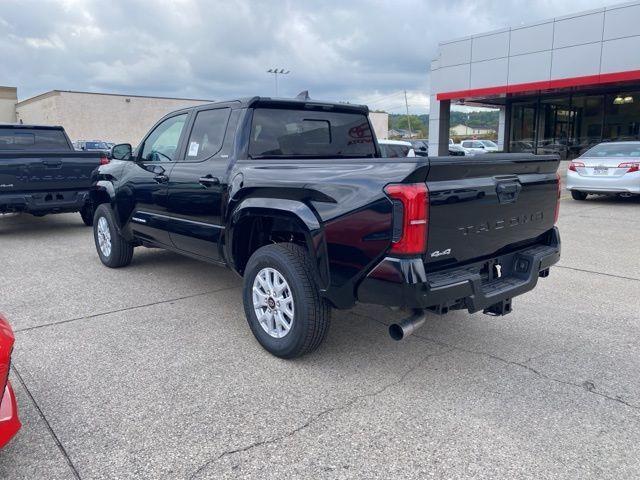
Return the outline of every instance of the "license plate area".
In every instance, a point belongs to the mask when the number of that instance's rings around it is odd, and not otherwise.
[[[594,175],[608,175],[608,168],[606,167],[594,167],[593,172]]]

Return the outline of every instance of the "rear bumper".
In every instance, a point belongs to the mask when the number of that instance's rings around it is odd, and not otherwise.
[[[51,213],[74,212],[82,209],[89,199],[89,190],[81,191],[56,191],[25,193],[8,193],[0,194],[0,213],[17,212],[25,212],[39,214]]]
[[[408,308],[432,309],[439,312],[445,312],[450,309],[466,308],[470,313],[480,311],[529,291],[536,287],[539,276],[547,276],[549,267],[558,262],[560,255],[560,239],[558,231],[555,227],[546,235],[547,239],[544,243],[528,247],[487,260],[432,273],[426,273],[422,258],[402,259],[387,257],[374,268],[360,284],[357,290],[358,300],[364,303],[370,303]],[[501,277],[496,279],[494,264],[500,264]]]
[[[4,447],[15,435],[21,427],[21,424],[18,417],[17,401],[10,383],[8,381],[2,397],[0,400],[0,448]]]
[[[576,172],[567,171],[566,189],[571,190],[576,190],[584,192],[603,193],[625,193],[640,194],[640,172],[627,173],[621,176],[616,177],[602,176],[582,176]]]

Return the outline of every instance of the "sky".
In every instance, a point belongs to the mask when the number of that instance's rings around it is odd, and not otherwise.
[[[291,97],[306,89],[314,99],[368,104],[370,108],[403,114],[405,109],[403,90],[407,91],[410,112],[419,114],[428,112],[429,65],[441,41],[618,3],[604,0],[441,0],[295,0],[291,1],[207,0],[0,0],[0,85],[17,86],[20,100],[54,89],[222,100],[255,95],[275,96],[274,76],[266,72],[271,68],[283,68],[291,72],[279,79],[279,96]]]

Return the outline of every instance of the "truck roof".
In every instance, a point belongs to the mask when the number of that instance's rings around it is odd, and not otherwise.
[[[16,123],[4,123],[0,122],[0,128],[26,129],[32,129],[55,130],[63,130],[63,126],[45,125],[22,124]]]
[[[369,110],[366,105],[362,105],[334,102],[327,102],[310,99],[305,100],[294,98],[281,98],[254,96],[225,101],[221,101],[188,107],[174,111],[172,113],[210,108],[212,106],[220,107],[221,106],[228,106],[233,109],[255,107],[259,106],[281,108],[285,107],[298,108],[305,106],[320,108],[324,107],[328,109],[348,112],[368,114]]]

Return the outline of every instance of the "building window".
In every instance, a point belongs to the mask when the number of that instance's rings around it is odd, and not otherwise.
[[[521,152],[543,154],[557,153],[564,159],[572,159],[581,155],[591,147],[602,142],[636,140],[640,140],[640,91],[604,93],[590,95],[580,94],[564,97],[547,97],[541,96],[536,99],[525,102],[512,102],[511,107],[510,139],[509,146],[510,152]]]
[[[575,158],[581,155],[590,148],[602,141],[602,131],[604,108],[604,95],[575,95],[572,99],[572,106],[575,112],[575,117],[573,137],[569,153],[569,158]]]
[[[609,94],[606,96],[605,111],[605,117],[603,133],[604,138],[611,141],[615,141],[638,140],[639,136],[640,108],[640,91]]]
[[[548,98],[540,101],[538,125],[537,150],[537,154],[559,154],[561,158],[566,159],[569,144],[573,135],[573,122],[575,115],[571,105],[571,99],[568,97]]]
[[[535,129],[537,114],[536,102],[529,102],[527,103],[516,103],[512,104],[510,146],[510,152],[534,153],[535,149]]]

